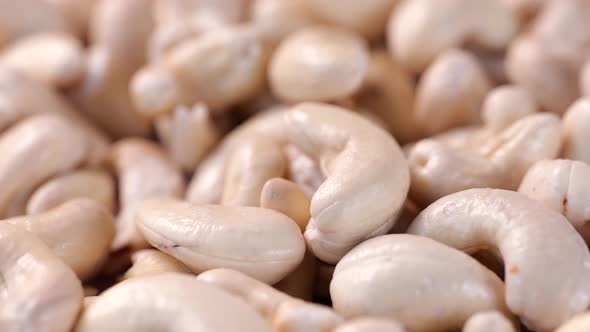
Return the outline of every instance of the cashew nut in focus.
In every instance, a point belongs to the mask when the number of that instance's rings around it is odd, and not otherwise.
[[[83,294],[82,285],[72,270],[53,254],[50,249],[34,236],[11,225],[0,223],[0,290],[0,330],[8,332],[37,331],[66,332],[72,328],[82,304]]]
[[[419,214],[408,230],[409,233],[428,237],[455,248],[470,252],[487,249],[498,254],[503,259],[505,268],[506,302],[511,312],[519,316],[525,325],[537,331],[551,331],[568,319],[586,309],[590,303],[590,254],[584,241],[565,217],[540,203],[532,200],[522,194],[510,191],[497,189],[470,189],[443,197],[429,206]]]
[[[330,293],[335,311],[345,317],[379,316],[394,319],[412,331],[423,332],[432,332],[459,329],[471,315],[483,310],[500,310],[508,313],[504,303],[504,285],[496,275],[481,265],[474,259],[459,251],[426,238],[403,234],[393,234],[378,237],[365,241],[353,249],[338,262],[330,287]]]
[[[132,263],[133,263],[132,267],[125,272],[124,279],[128,279],[133,278],[149,276],[168,273],[184,273],[188,274],[189,272],[183,264],[170,256],[158,250],[150,249],[146,249],[135,252],[131,257]]]
[[[123,332],[148,331],[187,332],[201,331],[206,332],[232,332],[236,331],[259,332],[273,332],[269,324],[250,306],[245,301],[198,280],[193,277],[180,274],[171,273],[160,275],[126,280],[107,290],[89,304],[85,309],[76,327],[76,332],[93,332],[116,331]]]
[[[516,332],[516,331],[513,325],[502,313],[495,311],[483,311],[475,314],[468,319],[463,328],[461,332]]]

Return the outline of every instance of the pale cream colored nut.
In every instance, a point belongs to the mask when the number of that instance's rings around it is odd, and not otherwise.
[[[71,269],[52,253],[50,249],[34,236],[26,232],[19,230],[14,226],[0,223],[0,272],[2,276],[2,291],[0,297],[0,330],[8,332],[29,331],[69,331],[74,325],[78,312],[82,305],[83,292],[81,283]]]
[[[153,116],[170,111],[176,106],[182,104],[192,104],[198,101],[203,102],[213,110],[218,110],[234,105],[255,95],[262,87],[264,80],[265,61],[267,57],[260,37],[255,30],[247,26],[235,26],[208,32],[186,41],[173,48],[160,60],[145,67],[136,73],[131,84],[131,93],[138,111],[145,115]]]
[[[43,32],[68,32],[67,22],[56,7],[46,1],[32,0],[0,0],[0,48],[4,47],[5,45],[26,35]]]
[[[214,269],[200,274],[196,279],[209,283],[245,300],[268,320],[272,325],[274,331],[289,332],[315,332],[328,331],[342,323],[342,318],[328,307],[295,299],[267,285],[240,272],[228,269]]]
[[[310,200],[302,190],[294,182],[280,178],[272,178],[265,183],[261,191],[260,198],[260,207],[274,210],[284,214],[296,222],[303,233],[310,219]]]
[[[281,146],[275,142],[266,138],[267,137],[253,135],[244,139],[231,153],[227,162],[223,196],[221,202],[225,205],[260,206],[261,200],[261,193],[266,182],[273,178],[282,177],[285,172],[286,162]]]
[[[134,138],[130,138],[119,141],[113,145],[111,153],[111,162],[116,171],[119,185],[119,200],[120,210],[117,220],[117,234],[112,246],[115,251],[129,246],[133,249],[147,248],[148,244],[136,227],[135,222],[136,214],[139,207],[145,200],[161,198],[178,198],[182,197],[185,187],[184,179],[180,169],[175,166],[158,145],[147,140]]]
[[[421,72],[440,54],[446,50],[468,43],[484,49],[498,50],[506,47],[517,31],[518,23],[514,14],[498,1],[480,0],[452,0],[448,1],[430,0],[408,0],[400,4],[392,13],[389,20],[387,35],[389,47],[393,56],[409,69],[415,72]]]
[[[321,184],[325,181],[326,177],[322,172],[319,165],[311,158],[293,145],[290,145],[285,148],[285,152],[288,162],[287,178],[291,179],[301,190],[303,190],[307,197],[311,199]]]
[[[182,263],[170,256],[158,250],[150,249],[145,249],[133,253],[131,257],[132,265],[124,274],[123,279],[126,279],[156,275],[167,273],[180,273],[191,274]]]
[[[404,332],[406,331],[400,324],[395,321],[387,319],[381,318],[359,318],[348,321],[334,329],[333,332]]]
[[[384,34],[389,16],[398,0],[377,0],[363,1],[347,0],[343,1],[335,0],[303,0],[311,13],[320,20],[324,21],[329,24],[341,26],[355,31],[369,38],[377,38]]]
[[[297,268],[279,282],[273,285],[276,289],[289,295],[290,296],[306,301],[313,301],[313,293],[315,285],[317,260],[311,251],[306,251],[306,252],[302,261]]]
[[[567,159],[578,160],[590,164],[590,148],[587,143],[590,142],[590,96],[580,99],[570,106],[570,107],[564,115],[562,119],[563,137],[563,147],[561,156]]]
[[[507,85],[498,87],[490,91],[485,98],[482,109],[482,116],[486,129],[497,132],[511,125],[518,120],[524,117],[535,113],[537,109],[535,102],[526,89],[515,85]]]
[[[463,328],[461,332],[516,332],[512,322],[501,313],[497,311],[483,311],[485,312],[480,312],[473,315],[468,319]]]
[[[574,227],[578,229],[589,226],[590,216],[590,165],[578,161],[558,159],[556,160],[545,160],[537,162],[531,166],[522,181],[518,190],[521,193],[533,199],[541,202],[546,206],[564,215]]]
[[[64,88],[69,87],[81,79],[84,72],[84,57],[81,42],[69,34],[44,33],[29,36],[21,39],[11,44],[0,52],[0,66],[7,66],[22,71],[46,84],[51,87]]]
[[[202,13],[207,13],[207,15],[217,15],[223,18],[228,24],[237,23],[243,19],[245,15],[246,8],[248,5],[248,0],[217,0],[213,1],[209,0],[154,0],[154,7],[153,12],[158,26],[169,24],[179,21],[194,19],[198,15]]]
[[[390,234],[365,241],[352,250],[337,264],[330,287],[330,292],[335,311],[345,317],[375,316],[384,317],[396,320],[412,331],[421,332],[432,332],[457,329],[474,313],[484,310],[501,310],[508,313],[504,301],[504,285],[498,277],[475,260],[462,252],[429,239],[407,234]]]
[[[469,252],[486,249],[496,252],[502,257],[505,266],[506,302],[511,311],[520,317],[527,327],[537,331],[551,331],[568,319],[586,309],[590,303],[590,255],[587,247],[583,240],[565,217],[540,203],[516,192],[494,189],[471,189],[447,196],[437,201],[421,212],[409,229],[408,233],[429,237],[444,244]],[[564,280],[568,281],[564,288]]]
[[[56,7],[62,14],[67,22],[70,29],[76,35],[82,38],[86,36],[89,27],[91,15],[98,0],[46,0]]]
[[[1,220],[0,223],[8,223],[30,232],[34,234],[53,250],[54,254],[60,258],[75,271],[80,279],[85,280],[93,276],[99,271],[109,254],[109,248],[115,234],[115,225],[110,212],[106,210],[102,204],[90,199],[81,198],[69,201],[48,211],[41,213]]]
[[[154,330],[172,332],[232,332],[236,331],[253,332],[272,332],[271,328],[255,310],[240,299],[192,277],[180,274],[169,273],[161,275],[126,280],[105,291],[86,308],[77,325],[76,332],[97,332],[112,331],[125,332]]]
[[[156,200],[146,202],[137,210],[136,222],[140,231],[150,244],[182,262],[193,272],[198,273],[215,268],[224,267],[237,269],[264,282],[272,284],[282,279],[297,267],[302,260],[305,252],[305,244],[300,231],[294,221],[279,213],[271,210],[253,207],[206,205],[196,205],[186,202],[171,200]]]
[[[359,90],[367,73],[369,62],[369,52],[365,41],[354,33],[335,27],[314,26],[302,29],[289,36],[281,42],[271,58],[268,76],[272,91],[280,98],[289,102],[318,101],[330,101],[342,99],[350,96]]]
[[[558,328],[555,332],[587,332],[590,328],[590,313],[587,312],[574,317],[566,322]]]
[[[33,214],[43,212],[53,208],[71,199],[80,198],[87,198],[95,200],[103,204],[107,211],[113,211],[114,207],[115,193],[115,185],[114,180],[108,172],[102,170],[82,169],[52,178],[36,189],[29,199],[26,209],[26,214]]]
[[[223,185],[225,168],[231,152],[244,138],[254,134],[288,145],[292,145],[315,162],[326,179],[313,194],[310,211],[311,217],[304,234],[308,245],[317,257],[327,262],[336,262],[350,249],[367,238],[386,233],[393,225],[406,197],[409,184],[409,179],[406,161],[398,145],[389,134],[360,116],[342,108],[318,103],[304,103],[284,112],[272,112],[258,116],[227,136],[216,151],[215,149],[194,175],[189,192],[189,200],[195,202],[219,203],[222,195],[218,187]]]
[[[466,51],[451,49],[440,54],[426,70],[418,83],[416,96],[415,112],[414,116],[418,124],[430,135],[442,132],[454,127],[478,123],[481,118],[480,111],[485,97],[491,88],[491,84],[475,57]]]
[[[297,31],[314,23],[314,19],[311,17],[311,13],[305,5],[305,0],[253,0],[250,9],[250,16],[252,23],[261,34],[263,39],[267,42],[272,44],[276,44],[292,33]]]
[[[199,163],[220,138],[220,132],[213,123],[210,117],[210,113],[206,105],[200,103],[195,105],[191,108],[182,106],[177,107],[171,115],[163,115],[156,119],[155,124],[158,135],[160,139],[164,144],[173,161],[185,171],[194,171]]]

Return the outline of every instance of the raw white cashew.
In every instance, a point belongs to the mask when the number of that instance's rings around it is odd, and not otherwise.
[[[288,332],[318,332],[330,330],[342,322],[341,318],[328,307],[295,299],[267,285],[240,272],[228,269],[214,269],[200,274],[196,279],[209,283],[243,299],[247,302],[266,318],[272,324],[275,331]]]
[[[501,280],[492,272],[464,253],[429,239],[407,234],[392,234],[378,237],[365,241],[352,250],[337,264],[330,287],[330,292],[335,311],[345,317],[374,316],[384,317],[396,320],[412,331],[421,332],[432,332],[457,329],[474,313],[484,310],[501,310],[507,312],[504,301],[504,286]]]
[[[537,109],[536,105],[532,97],[525,88],[514,85],[507,85],[498,87],[490,91],[485,98],[482,108],[482,118],[485,125],[488,130],[497,132],[511,125],[518,120],[524,117],[535,113]]]
[[[473,124],[480,122],[480,110],[486,95],[491,88],[491,84],[476,58],[466,51],[452,49],[439,55],[423,74],[417,86],[415,110],[415,118],[419,125],[429,134],[436,134],[458,126]]]
[[[12,225],[0,224],[0,273],[2,277],[0,284],[0,330],[7,332],[34,331],[67,332],[72,328],[78,313],[82,305],[83,292],[81,283],[72,270],[53,254],[50,249],[34,236],[18,229]]]
[[[590,165],[590,146],[588,146],[588,142],[590,142],[590,97],[583,97],[570,106],[562,118],[563,138],[563,142],[562,157],[569,159],[582,161]]]
[[[265,183],[261,191],[260,198],[260,207],[274,210],[284,214],[296,222],[303,233],[310,219],[310,200],[302,190],[294,182],[280,178],[272,178]]]
[[[421,72],[441,53],[448,49],[461,46],[468,42],[480,48],[496,50],[505,48],[517,31],[518,22],[515,15],[498,1],[482,0],[407,0],[398,5],[390,17],[387,36],[391,54],[410,69],[416,72]]]
[[[305,0],[253,0],[250,9],[250,17],[252,22],[261,34],[262,38],[267,42],[272,44],[276,44],[292,33],[297,31],[305,27],[312,25],[314,21],[309,10],[305,4]]]
[[[123,278],[126,279],[149,276],[170,273],[183,273],[188,274],[190,273],[182,263],[170,256],[158,250],[150,249],[145,249],[133,253],[131,257],[132,265],[124,274]]]
[[[113,179],[109,173],[102,170],[82,169],[59,176],[53,178],[37,188],[31,196],[27,204],[26,211],[27,214],[33,214],[43,212],[55,207],[69,200],[82,197],[92,199],[104,204],[107,211],[113,211],[115,195],[115,184]]]
[[[506,190],[492,189],[470,189],[443,197],[421,212],[409,228],[408,233],[429,237],[452,247],[471,252],[480,249],[489,249],[499,253],[505,263],[506,302],[511,311],[520,317],[527,327],[540,331],[551,331],[568,319],[586,309],[590,303],[590,255],[584,241],[565,217],[540,203],[532,200],[522,194]]]
[[[502,313],[495,311],[483,311],[475,314],[468,319],[463,328],[461,332],[516,332],[516,331],[512,323]]]
[[[133,249],[145,248],[149,245],[136,228],[135,221],[137,210],[144,200],[162,198],[178,198],[183,195],[185,186],[183,176],[181,172],[164,153],[158,145],[147,140],[134,138],[128,138],[117,142],[112,148],[111,159],[119,180],[119,192],[120,210],[117,220],[117,234],[113,244],[113,249],[117,250],[129,246]]]
[[[29,36],[21,39],[11,44],[0,52],[0,66],[6,66],[22,71],[46,84],[51,87],[64,88],[70,87],[79,80],[80,80],[84,72],[85,59],[83,53],[81,41],[72,36],[67,34],[49,33],[42,33]]]
[[[335,27],[312,26],[298,31],[289,36],[281,42],[270,60],[269,75],[269,81],[273,93],[283,100],[290,102],[317,101],[329,101],[338,100],[350,96],[360,88],[368,69],[369,61],[368,48],[364,40],[352,32]]]
[[[292,297],[307,301],[313,301],[313,293],[315,285],[317,260],[313,254],[307,250],[302,261],[297,268],[279,282],[273,285],[276,289],[287,294]]]
[[[587,312],[574,317],[566,322],[558,328],[555,332],[587,332],[590,328],[590,313]]]
[[[233,332],[237,331],[252,332],[272,332],[271,328],[255,310],[240,299],[192,277],[180,274],[169,273],[161,275],[126,280],[107,290],[89,304],[82,315],[77,325],[76,332],[98,332],[111,331],[124,332],[147,331],[180,332]]]
[[[197,273],[215,268],[224,267],[237,269],[264,282],[272,284],[284,278],[289,272],[293,271],[302,260],[305,252],[305,244],[300,231],[294,221],[279,213],[271,210],[253,207],[206,205],[196,205],[186,202],[171,200],[146,201],[138,210],[136,217],[137,226],[147,241],[152,245],[182,262],[192,271]]]
[[[344,323],[332,331],[335,332],[405,332],[406,330],[398,323],[392,320],[380,318],[359,318]]]
[[[287,146],[292,145],[316,162],[326,179],[313,194],[310,211],[311,217],[304,234],[308,245],[317,257],[327,262],[336,262],[349,250],[364,239],[386,233],[393,225],[407,194],[409,179],[406,161],[398,145],[388,133],[356,114],[338,107],[317,103],[302,103],[285,112],[278,111],[260,115],[232,132],[203,163],[194,176],[189,191],[189,200],[195,202],[219,203],[223,192],[218,188],[223,187],[225,168],[231,153],[242,140],[252,135],[259,135]]]
[[[98,202],[89,199],[81,198],[69,201],[46,212],[8,219],[0,220],[0,223],[8,223],[30,232],[34,234],[53,250],[54,254],[60,258],[75,271],[80,279],[85,280],[95,275],[100,269],[108,257],[110,245],[115,233],[115,225],[111,214]]]

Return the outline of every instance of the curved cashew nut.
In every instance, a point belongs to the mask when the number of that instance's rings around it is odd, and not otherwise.
[[[310,218],[310,200],[302,190],[293,182],[280,178],[272,178],[265,183],[261,191],[260,198],[260,207],[274,210],[284,214],[296,222],[303,233]]]
[[[437,201],[421,212],[409,228],[408,233],[429,237],[450,246],[467,251],[489,248],[498,251],[505,264],[506,302],[511,311],[519,316],[528,327],[540,331],[554,330],[559,324],[587,308],[590,303],[590,254],[582,238],[562,215],[521,194],[506,190],[488,189],[472,189],[449,195]]]
[[[405,332],[406,330],[398,323],[392,320],[385,319],[381,318],[359,318],[347,322],[337,327],[333,332]]]
[[[495,311],[483,311],[475,314],[468,319],[463,328],[461,332],[516,332],[516,331],[512,323],[502,313]]]
[[[255,310],[240,299],[198,280],[193,277],[180,274],[169,273],[161,275],[126,280],[107,290],[89,304],[82,315],[77,325],[76,332],[93,332],[114,331],[123,332],[155,330],[169,332],[192,332],[196,330],[204,332],[232,332],[236,331],[255,332],[272,332],[271,328]]]
[[[576,316],[566,322],[558,328],[555,332],[584,332],[590,330],[590,313],[586,312],[586,313]]]
[[[590,142],[590,97],[584,97],[572,104],[563,116],[562,120],[563,136],[563,142],[562,157],[569,159],[582,161],[590,165],[590,147],[588,147],[587,142]]]
[[[150,249],[145,249],[133,253],[131,257],[132,265],[124,274],[123,278],[126,279],[149,276],[168,273],[190,273],[182,263],[170,256],[158,250]]]
[[[98,202],[89,199],[82,198],[69,201],[47,212],[2,220],[0,223],[8,223],[33,233],[52,249],[55,254],[74,270],[80,279],[87,280],[98,272],[108,257],[110,244],[115,234],[115,224],[109,211],[105,210],[104,206]]]
[[[429,239],[405,234],[392,234],[382,236],[365,241],[353,249],[337,264],[330,287],[330,292],[335,311],[345,317],[374,316],[386,317],[396,320],[412,331],[430,332],[460,328],[471,315],[479,311],[496,309],[505,311],[503,283],[495,274],[464,253]]]
[[[416,72],[421,72],[441,53],[446,50],[470,42],[479,47],[487,49],[501,49],[507,46],[516,32],[518,23],[512,12],[498,1],[478,0],[455,0],[449,1],[427,0],[410,0],[402,3],[394,10],[389,20],[387,35],[390,50],[394,56],[410,69]]]
[[[113,179],[107,171],[86,169],[71,172],[61,176],[56,177],[46,182],[34,191],[27,204],[26,210],[27,214],[33,214],[43,212],[55,207],[69,200],[82,197],[92,199],[104,204],[108,211],[113,211],[115,195],[115,184]]]
[[[254,0],[251,5],[249,14],[252,23],[261,34],[262,38],[267,42],[271,44],[276,44],[292,33],[313,24],[314,20],[304,1],[305,0]]]
[[[289,36],[280,44],[270,60],[269,79],[272,91],[280,98],[290,102],[317,101],[329,101],[342,99],[347,97],[359,90],[367,73],[369,62],[368,48],[364,40],[350,31],[332,27],[320,27],[316,26],[302,29]]]
[[[83,292],[81,283],[74,273],[59,259],[51,253],[50,249],[34,236],[18,229],[14,226],[0,223],[0,273],[2,277],[0,284],[2,291],[0,295],[0,331],[69,331],[75,322],[78,312],[82,305]]]
[[[525,88],[514,85],[507,85],[498,87],[490,91],[485,98],[482,108],[482,118],[487,128],[492,131],[499,131],[511,125],[515,122],[524,117],[535,113],[537,107],[532,97]]]
[[[170,200],[156,200],[143,203],[136,214],[136,222],[140,231],[150,244],[184,263],[190,270],[196,273],[219,267],[235,268],[267,283],[274,283],[282,279],[302,261],[305,251],[305,246],[300,230],[291,219],[275,211],[259,208],[235,206],[195,205],[186,202]]]
[[[148,199],[165,198],[178,198],[182,196],[185,186],[183,176],[180,170],[171,162],[158,145],[147,140],[130,138],[118,141],[112,148],[111,160],[119,178],[119,188],[120,212],[117,218],[117,234],[113,244],[113,249],[117,250],[129,246],[134,249],[147,247],[147,242],[138,231],[135,224],[136,213],[141,203]]]

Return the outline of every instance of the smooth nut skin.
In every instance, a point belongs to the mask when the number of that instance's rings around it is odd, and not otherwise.
[[[506,190],[490,189],[470,189],[447,196],[437,201],[421,212],[409,228],[408,233],[429,237],[444,244],[469,252],[481,249],[491,249],[503,258],[506,274],[506,302],[511,311],[520,317],[527,326],[538,331],[551,331],[571,317],[587,308],[590,303],[590,254],[582,238],[563,216],[540,203],[532,200],[521,194]],[[567,279],[567,288],[563,281]]]
[[[335,332],[405,332],[406,330],[398,323],[392,320],[385,319],[381,318],[359,318],[357,319],[351,320],[344,323],[332,331]]]
[[[449,1],[427,0],[409,0],[401,3],[391,14],[388,25],[387,37],[390,50],[393,56],[414,72],[421,72],[441,53],[454,47],[458,47],[467,42],[481,48],[495,50],[505,48],[517,31],[517,20],[513,13],[498,1],[480,0],[453,0]]]
[[[0,52],[0,65],[4,65],[22,71],[46,84],[51,87],[63,88],[71,86],[79,80],[80,80],[84,72],[85,61],[81,42],[72,36],[67,34],[47,33],[42,33],[23,38],[11,44]]]
[[[586,61],[581,70],[580,75],[580,83],[579,81],[580,89],[581,91],[583,96],[590,96],[590,61]]]
[[[260,207],[274,210],[284,214],[296,222],[303,233],[310,218],[310,200],[302,190],[293,182],[280,178],[274,178],[267,181],[262,188],[260,196]]]
[[[69,200],[82,197],[92,199],[104,204],[107,211],[113,211],[115,195],[115,185],[114,180],[107,171],[99,170],[83,169],[60,176],[55,177],[45,183],[35,190],[27,204],[27,214],[33,214],[43,212],[55,207]]]
[[[77,36],[83,37],[86,36],[90,21],[90,18],[94,9],[94,7],[98,0],[49,0],[47,1],[58,8],[64,17],[71,31]]]
[[[76,332],[93,332],[116,331],[124,332],[141,331],[186,332],[230,332],[237,331],[260,332],[272,332],[271,328],[255,310],[240,299],[192,277],[180,274],[171,273],[160,275],[126,280],[105,291],[86,308],[77,325]]]
[[[85,280],[95,275],[100,269],[108,257],[110,244],[115,235],[115,225],[110,212],[99,202],[84,198],[69,201],[46,212],[8,219],[0,220],[0,223],[8,223],[30,232],[34,234],[50,247],[56,256],[62,259],[77,274],[80,279]]]
[[[155,200],[143,203],[136,214],[136,222],[140,231],[150,244],[182,262],[192,271],[196,273],[219,267],[234,268],[262,281],[271,284],[277,282],[293,270],[301,261],[305,252],[305,245],[299,228],[291,219],[275,211],[252,207],[205,205],[195,205],[186,202],[170,200]]]
[[[495,88],[489,92],[485,98],[482,108],[482,118],[487,128],[492,131],[496,131],[501,130],[511,125],[518,120],[524,117],[532,114],[537,111],[537,107],[532,97],[525,88],[514,85],[508,85]]]
[[[587,143],[590,142],[590,97],[584,97],[573,103],[563,116],[562,120],[563,136],[563,147],[561,156],[567,159],[578,160],[590,164],[590,148]]]
[[[251,21],[262,36],[265,41],[272,44],[276,44],[292,33],[305,27],[312,25],[314,21],[308,8],[306,7],[305,0],[253,0],[250,9],[250,15]]]
[[[360,37],[351,32],[333,27],[314,26],[303,29],[294,33],[281,42],[271,59],[269,70],[269,80],[272,91],[280,98],[289,102],[318,101],[330,101],[345,98],[351,95],[359,89],[368,70],[369,56],[367,45]]]
[[[461,332],[516,332],[516,331],[512,323],[502,313],[495,311],[483,311],[475,314],[468,319],[463,328]]]
[[[168,273],[180,273],[191,274],[182,263],[170,256],[158,250],[150,249],[145,249],[133,253],[131,257],[132,265],[125,273],[123,277],[125,279],[150,276]]]
[[[338,262],[329,288],[335,311],[345,317],[375,316],[384,317],[396,320],[412,331],[427,332],[458,329],[473,314],[479,311],[496,309],[505,311],[503,283],[495,274],[464,253],[429,239],[407,234],[392,234],[378,237],[365,241],[352,250]]]
[[[590,315],[587,311],[586,313],[576,316],[566,322],[558,328],[555,332],[583,332],[587,331],[590,327]]]
[[[67,332],[72,328],[82,304],[83,292],[81,283],[71,269],[52,253],[50,249],[34,236],[11,225],[0,223],[0,272],[2,276],[0,299],[0,330],[8,332],[36,331],[59,332]]]
[[[465,51],[453,49],[445,52],[438,56],[431,66],[425,71],[418,84],[416,96],[415,117],[419,125],[429,134],[436,134],[455,127],[477,123],[481,120],[480,110],[485,97],[491,87],[491,84],[474,56]]]

